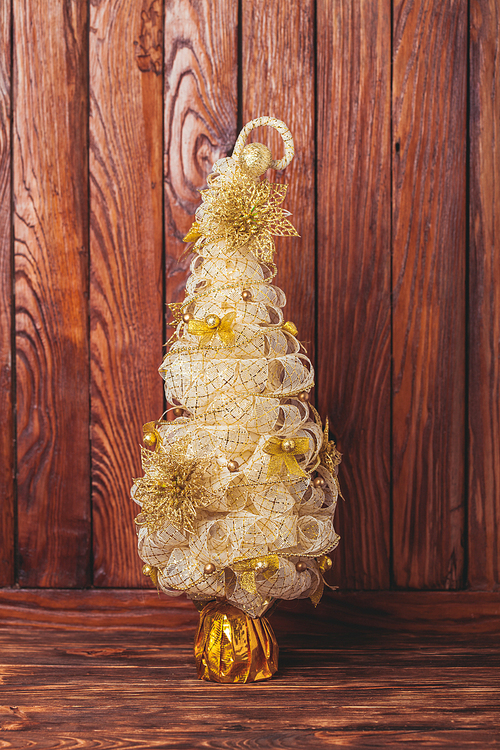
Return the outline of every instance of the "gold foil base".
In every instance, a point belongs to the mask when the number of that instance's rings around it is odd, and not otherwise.
[[[207,604],[200,613],[200,621],[195,643],[195,657],[199,679],[221,683],[241,683],[257,681],[271,678],[278,668],[278,645],[272,629],[265,617],[252,618],[237,608],[223,601],[214,601]]]

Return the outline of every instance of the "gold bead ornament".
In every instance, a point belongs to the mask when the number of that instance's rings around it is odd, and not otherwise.
[[[182,315],[182,319],[184,323],[189,323],[189,321],[193,319],[193,315],[190,313],[186,313]]]
[[[227,468],[230,472],[234,472],[238,471],[239,467],[239,465],[236,461],[232,460],[229,460],[227,464]]]
[[[255,178],[261,175],[271,166],[272,160],[272,155],[270,149],[262,143],[250,143],[245,146],[239,158],[240,165]]]
[[[317,559],[318,564],[320,569],[322,573],[326,572],[332,568],[332,560],[329,556],[325,555],[323,555]]]
[[[150,576],[153,571],[153,569],[150,565],[146,564],[145,564],[142,569],[142,571],[143,575],[148,576]]]
[[[321,478],[320,476],[314,478],[312,483],[315,488],[321,488],[325,486],[325,481],[322,476]]]
[[[220,324],[221,320],[220,319],[217,315],[213,314],[210,314],[205,317],[205,322],[208,327],[214,329],[212,328],[217,328]]]
[[[298,394],[298,399],[302,402],[308,402],[310,398],[310,396],[309,392],[305,391],[302,392]]]
[[[252,301],[252,295],[251,291],[247,290],[243,290],[241,295],[243,300],[243,301],[247,302]]]
[[[258,572],[262,572],[266,571],[269,567],[269,566],[268,562],[264,561],[260,561],[256,563],[255,567],[255,571]]]
[[[210,575],[214,573],[216,570],[216,566],[212,563],[207,563],[204,567],[204,572],[206,575]]]
[[[143,442],[146,448],[154,448],[156,445],[157,441],[157,437],[155,433],[153,432],[146,432],[143,436]]]
[[[183,408],[179,407],[175,407],[173,410],[173,413],[175,417],[179,417],[183,416],[184,412]]]
[[[281,443],[281,447],[284,452],[289,453],[293,452],[295,449],[296,445],[294,440],[290,438],[285,438]]]
[[[301,573],[307,570],[307,564],[302,561],[298,561],[295,566],[297,572]]]

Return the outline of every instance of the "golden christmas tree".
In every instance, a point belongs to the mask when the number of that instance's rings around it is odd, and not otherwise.
[[[307,403],[314,376],[312,365],[300,346],[295,325],[284,319],[285,294],[275,285],[274,236],[297,236],[283,205],[287,187],[261,178],[269,168],[284,169],[294,156],[292,135],[282,121],[266,116],[246,124],[238,139],[232,156],[215,163],[193,225],[185,240],[193,243],[194,254],[184,302],[171,305],[176,329],[161,367],[168,402],[174,405],[175,420],[151,422],[144,426],[143,477],[135,480],[131,496],[142,508],[136,519],[139,554],[145,564],[143,570],[166,595],[188,594],[201,611],[195,650],[199,678],[221,682],[243,682],[269,678],[277,669],[277,643],[264,614],[277,599],[311,598],[316,605],[323,591],[323,572],[332,565],[328,554],[339,542],[332,523],[339,491],[336,473],[341,458],[314,408]],[[267,146],[255,143],[245,145],[250,130],[263,124],[279,130],[285,145],[285,157],[275,162]]]

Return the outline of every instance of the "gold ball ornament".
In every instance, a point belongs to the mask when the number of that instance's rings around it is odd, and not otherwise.
[[[306,391],[304,391],[298,394],[298,399],[302,402],[308,402],[310,398],[310,394]]]
[[[143,575],[148,576],[150,576],[153,572],[153,567],[147,564],[145,564],[142,569],[142,571]]]
[[[248,302],[252,300],[252,294],[250,290],[243,290],[241,295],[243,300],[246,302]]]
[[[332,564],[332,559],[328,556],[327,555],[323,555],[317,559],[318,564],[320,569],[322,573],[326,572],[332,568],[333,562]]]
[[[294,440],[290,438],[285,438],[281,443],[281,447],[284,452],[289,453],[293,452],[296,446],[296,444]]]
[[[179,417],[183,416],[184,412],[183,408],[179,407],[175,407],[173,410],[173,413],[175,417]]]
[[[323,477],[318,477],[314,478],[312,483],[315,488],[321,488],[325,486],[325,481]]]
[[[297,572],[301,573],[307,570],[307,564],[302,561],[298,561],[295,566]]]
[[[216,566],[212,563],[207,563],[204,567],[204,572],[206,575],[210,575],[214,573],[216,570]]]
[[[155,433],[153,432],[146,432],[143,436],[143,442],[146,448],[151,448],[151,449],[155,447],[157,443],[157,437]]]
[[[250,143],[244,147],[239,158],[240,165],[253,177],[257,177],[263,174],[270,166],[272,162],[272,155],[270,149],[262,143]]]
[[[182,315],[182,319],[184,323],[189,323],[189,321],[193,319],[193,315],[190,313],[186,313]]]
[[[227,464],[227,468],[230,472],[234,472],[238,471],[239,467],[239,465],[236,461],[232,460],[229,460]]]
[[[210,314],[205,317],[205,321],[206,325],[210,328],[217,328],[221,322],[219,317],[214,314]]]

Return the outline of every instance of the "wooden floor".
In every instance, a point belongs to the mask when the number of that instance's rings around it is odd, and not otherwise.
[[[326,636],[281,636],[280,671],[272,681],[244,686],[221,686],[196,680],[192,650],[193,631],[165,632],[157,630],[88,630],[8,627],[1,630],[0,748],[96,748],[193,750],[197,748],[293,748],[297,750],[328,748],[486,748],[500,745],[500,655],[496,636],[429,636],[362,631]]]

